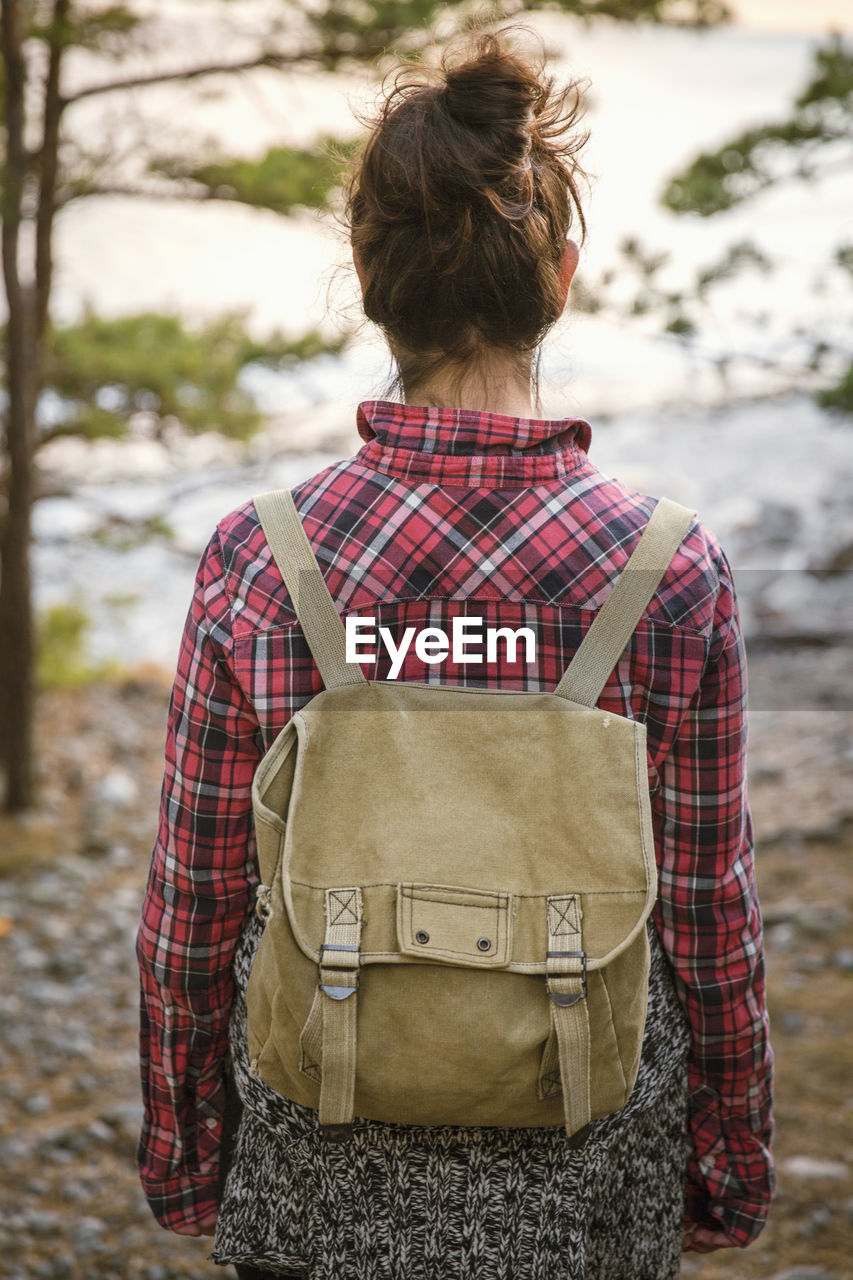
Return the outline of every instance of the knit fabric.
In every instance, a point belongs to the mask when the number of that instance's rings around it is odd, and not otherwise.
[[[654,927],[649,923],[651,958],[649,1006],[639,1073],[629,1101],[620,1111],[592,1122],[585,1148],[572,1149],[561,1128],[524,1129],[405,1126],[358,1119],[349,1143],[326,1143],[318,1134],[317,1112],[286,1100],[248,1072],[245,989],[263,926],[254,914],[248,920],[235,955],[235,994],[230,1025],[231,1056],[243,1113],[221,1204],[212,1259],[219,1263],[247,1262],[273,1271],[300,1272],[311,1280],[669,1280],[679,1274],[686,1153],[688,1026]]]

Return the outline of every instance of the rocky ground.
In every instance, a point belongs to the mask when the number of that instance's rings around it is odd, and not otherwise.
[[[211,1280],[226,1273],[205,1260],[210,1244],[165,1233],[151,1217],[136,1180],[134,1156],[139,1119],[136,1050],[136,983],[133,943],[157,809],[168,684],[153,672],[116,683],[43,694],[39,711],[40,808],[27,820],[0,824],[0,1276],[9,1280]],[[853,1275],[853,1080],[849,1034],[853,959],[853,884],[849,868],[853,833],[853,710],[838,682],[850,669],[849,650],[758,650],[751,658],[750,788],[758,845],[758,874],[766,921],[770,1001],[777,1063],[778,1198],[769,1226],[750,1251],[687,1258],[682,1273],[691,1280],[842,1280]],[[808,697],[792,698],[790,710],[779,691],[807,689]]]

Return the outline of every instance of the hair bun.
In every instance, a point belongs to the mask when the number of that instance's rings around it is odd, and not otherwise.
[[[347,190],[347,213],[353,249],[360,264],[365,315],[384,330],[410,389],[422,387],[428,371],[449,366],[460,370],[475,356],[492,348],[531,354],[564,308],[567,281],[561,270],[573,211],[585,225],[579,197],[577,154],[585,139],[573,131],[582,107],[578,82],[556,90],[540,58],[523,58],[509,42],[531,33],[516,27],[465,42],[464,49],[445,51],[438,67],[414,61],[393,69]]]
[[[503,51],[494,37],[485,37],[478,56],[446,72],[444,98],[447,112],[457,123],[469,127],[515,133],[522,142],[521,133],[528,133],[534,118],[533,111],[541,96],[541,86],[532,68],[509,52]]]

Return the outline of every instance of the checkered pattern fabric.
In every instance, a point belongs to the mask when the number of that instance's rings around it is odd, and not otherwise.
[[[549,421],[370,401],[359,407],[357,423],[363,443],[358,452],[295,487],[294,499],[329,588],[341,614],[373,617],[399,639],[406,627],[450,627],[454,616],[477,616],[486,627],[533,628],[537,660],[528,666],[522,645],[511,662],[501,645],[496,662],[424,664],[411,647],[398,678],[409,681],[537,691],[554,689],[637,541],[657,500],[602,474],[589,459],[590,427],[580,420]],[[138,1154],[143,1185],[155,1215],[167,1227],[196,1222],[214,1208],[234,951],[258,879],[250,788],[255,767],[289,717],[321,689],[321,681],[250,500],[220,520],[201,557],[182,639],[169,709],[161,808],[138,942],[141,982],[141,1054],[145,1116]],[[764,1224],[774,1186],[770,1151],[772,1064],[766,1017],[761,919],[753,870],[753,832],[746,788],[746,659],[730,565],[713,532],[695,519],[599,700],[599,707],[645,722],[660,893],[654,916],[691,1029],[691,1160],[686,1191],[686,1226],[700,1225],[720,1244],[747,1245]],[[391,658],[381,645],[362,668],[368,679],[387,680]]]

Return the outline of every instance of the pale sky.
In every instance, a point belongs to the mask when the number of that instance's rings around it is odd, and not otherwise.
[[[853,0],[727,0],[741,26],[768,30],[798,32],[821,32],[831,28],[844,32],[853,32]]]

